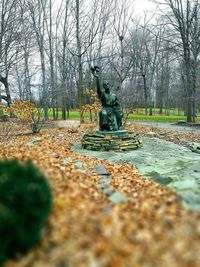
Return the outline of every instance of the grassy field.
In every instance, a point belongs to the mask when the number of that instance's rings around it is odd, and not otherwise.
[[[182,115],[183,116],[173,115],[168,116],[164,115],[151,115],[153,116],[146,115],[139,113],[141,114],[131,114],[128,116],[128,120],[138,120],[145,121],[162,122],[167,122],[165,123],[175,122],[181,120],[186,120],[186,117]],[[69,115],[69,119],[77,119],[77,121],[80,117],[80,115],[78,111],[70,111]],[[89,113],[87,112],[83,114],[86,121],[90,120],[89,119]],[[51,119],[53,118],[52,113],[50,110],[49,114],[49,118]],[[58,117],[58,119],[62,119],[61,112],[59,112]],[[93,116],[94,118],[94,115]]]
[[[69,119],[79,119],[80,117],[80,113],[77,111],[70,111],[69,114]],[[89,119],[89,112],[85,112],[87,113],[84,113],[84,118]],[[53,118],[53,114],[51,110],[49,110],[49,118],[51,119]],[[62,113],[60,110],[58,113],[58,119],[62,119]]]
[[[186,117],[184,116],[175,116],[171,115],[169,116],[161,115],[163,116],[159,115],[154,115],[150,116],[134,114],[131,114],[128,116],[128,120],[136,120],[145,121],[162,122],[175,122],[181,120],[186,120]]]
[[[160,116],[164,115],[162,116],[184,116],[184,111],[181,111],[177,109],[166,109],[168,110],[163,109],[163,114]],[[140,109],[135,109],[134,112],[136,114],[145,115],[145,109],[143,108],[138,108]],[[160,115],[159,110],[159,108],[153,108],[153,115]]]

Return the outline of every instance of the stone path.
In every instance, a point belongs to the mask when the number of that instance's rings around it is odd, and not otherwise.
[[[187,148],[167,141],[161,140],[157,138],[142,137],[143,147],[137,150],[126,152],[116,152],[112,151],[106,152],[89,151],[81,148],[80,143],[75,144],[74,147],[75,152],[85,154],[92,157],[95,157],[101,160],[107,160],[113,162],[125,162],[134,165],[144,177],[151,179],[159,183],[169,187],[177,192],[181,196],[184,206],[200,211],[200,154],[194,153]]]
[[[112,180],[112,176],[107,170],[105,166],[101,165],[102,166],[97,166],[94,171],[99,175],[100,175],[100,180],[98,186],[98,188],[102,189],[104,193],[109,199],[111,203],[123,203],[127,201],[127,199],[124,195],[119,192],[118,192],[113,188],[112,188],[110,184]]]

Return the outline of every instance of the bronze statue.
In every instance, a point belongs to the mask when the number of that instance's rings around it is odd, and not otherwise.
[[[122,129],[122,119],[123,115],[122,108],[119,102],[117,97],[114,93],[110,91],[110,87],[108,81],[104,81],[103,84],[103,90],[101,87],[99,77],[98,75],[99,69],[97,66],[91,67],[91,69],[93,74],[96,79],[97,89],[97,93],[102,105],[102,109],[99,113],[99,121],[100,131],[116,131]]]

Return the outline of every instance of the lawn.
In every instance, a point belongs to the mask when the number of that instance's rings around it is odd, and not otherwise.
[[[153,116],[145,115],[131,114],[128,116],[128,120],[137,120],[144,121],[161,122],[165,122],[167,123],[172,122],[176,122],[180,120],[186,120],[186,116],[177,116],[169,115],[171,116],[161,115],[163,116],[159,115],[151,115]]]
[[[170,115],[171,116],[161,115],[152,115],[152,116],[141,114],[131,114],[128,116],[128,120],[138,120],[145,121],[162,122],[167,122],[165,123],[175,122],[181,120],[186,120],[186,116]],[[69,119],[79,119],[80,117],[80,115],[78,111],[70,111],[69,115]],[[89,119],[89,112],[85,112],[84,114],[84,118],[86,119],[87,122]],[[62,114],[60,110],[58,114],[58,119],[62,119]],[[52,119],[53,118],[52,111],[50,111],[49,114],[50,119]],[[123,116],[126,117],[126,116],[127,115]],[[94,114],[93,115],[94,117]]]
[[[163,109],[163,110],[162,114],[165,115],[180,116],[184,116],[184,112],[183,110],[173,109]],[[137,108],[139,109],[134,109],[134,113],[141,114],[145,114],[145,109],[143,108]],[[152,109],[153,115],[160,115],[159,111],[161,110],[158,108],[154,108]]]

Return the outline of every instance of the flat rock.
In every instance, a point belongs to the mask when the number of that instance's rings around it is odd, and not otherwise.
[[[117,203],[115,204],[119,203],[123,203],[127,202],[128,198],[127,200],[127,197],[126,197],[120,193],[118,192],[116,192],[112,194],[109,198],[109,200],[113,203]]]
[[[78,169],[79,169],[86,166],[86,164],[80,161],[78,161],[75,163],[75,167]]]
[[[199,153],[200,155],[200,143],[194,142],[193,143],[189,143],[188,146],[192,152]]]
[[[94,170],[95,173],[99,175],[110,175],[110,174],[107,170],[105,166],[101,165],[100,166],[96,166]]]
[[[110,195],[114,194],[115,190],[111,188],[106,188],[102,191],[108,196],[112,196]]]
[[[174,182],[170,185],[175,188],[179,188],[179,190],[186,190],[184,189],[188,190],[190,187],[190,189],[194,188],[194,189],[198,187],[198,184],[196,180],[194,179],[190,179],[192,178],[188,179],[183,181],[180,181]]]
[[[105,216],[109,215],[112,211],[112,205],[111,205],[107,207],[103,210],[103,215]]]
[[[43,140],[43,138],[39,137],[35,137],[37,138],[34,138],[27,143],[28,146],[31,146],[35,144],[36,143],[44,141]]]
[[[73,128],[71,129],[78,128],[80,125],[80,121],[76,120],[61,120],[63,121],[58,121],[57,124],[58,128]]]
[[[107,152],[103,151],[91,151],[82,148],[80,143],[76,143],[72,148],[78,153],[97,158],[100,160],[107,160],[110,162],[114,162],[127,163],[135,166],[143,176],[153,180],[161,184],[169,187],[176,191],[181,197],[184,205],[192,209],[200,211],[200,165],[199,163],[200,159],[200,154],[192,152],[191,150],[186,147],[153,137],[142,137],[143,148],[132,151],[122,152],[110,151]]]
[[[66,164],[70,163],[72,160],[72,158],[70,157],[63,159],[63,163]]]
[[[109,183],[99,183],[97,186],[97,188],[104,189],[109,188]]]
[[[103,184],[103,182],[108,183],[110,183],[112,181],[112,177],[109,173],[109,175],[104,175],[100,177],[102,179],[100,180]]]
[[[153,137],[157,137],[159,135],[155,132],[149,132],[145,134],[147,135],[145,136]]]

